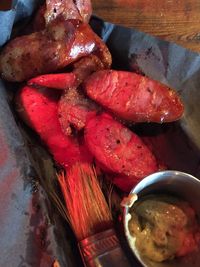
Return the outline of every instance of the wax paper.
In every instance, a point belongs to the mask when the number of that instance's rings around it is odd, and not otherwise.
[[[12,98],[12,94],[15,89],[14,85],[8,84],[1,81],[0,88],[0,193],[0,266],[13,267],[50,267],[56,258],[62,267],[73,266],[82,266],[75,240],[70,228],[54,206],[45,189],[45,176],[50,177],[54,182],[55,174],[53,162],[50,156],[30,130],[22,125],[15,114]],[[183,119],[178,122],[161,125],[151,124],[135,126],[134,130],[140,134],[145,142],[151,146],[158,159],[169,168],[184,171],[200,177],[200,103],[200,56],[175,44],[163,41],[136,30],[122,27],[105,22],[94,16],[90,23],[93,28],[103,39],[107,44],[113,56],[113,68],[140,72],[152,78],[162,82],[178,90],[185,104],[185,111]],[[10,37],[14,23],[19,22],[23,23],[23,19],[29,19],[39,1],[29,0],[13,1],[11,10],[0,13],[0,45],[6,44]]]

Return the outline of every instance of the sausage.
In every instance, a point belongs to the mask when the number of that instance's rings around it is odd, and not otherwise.
[[[73,19],[77,19],[86,22],[88,22],[92,14],[92,8],[91,1],[89,0],[76,0],[75,2],[71,0],[46,0],[45,4],[40,7],[37,12],[36,15],[33,20],[33,31],[39,31],[44,30],[46,26],[58,17],[61,16],[66,20]]]
[[[77,78],[75,74],[72,72],[68,73],[64,73],[52,74],[41,75],[33,78],[28,81],[27,84],[34,87],[35,86],[41,86],[50,88],[55,89],[65,90],[71,87],[72,87],[76,86],[77,82]]]
[[[158,169],[156,160],[154,156],[148,148],[137,135],[127,128],[112,118],[112,116],[106,113],[102,113],[101,115],[97,115],[92,117],[86,122],[85,133],[84,135],[86,144],[96,160],[99,162],[101,167],[107,172],[117,177],[124,177],[124,184],[116,183],[123,190],[133,187],[133,185],[146,176],[154,172]],[[113,179],[113,183],[115,183],[115,179]]]
[[[40,137],[41,139],[47,147],[57,163],[67,169],[77,162],[91,162],[92,158],[89,152],[83,143],[79,145],[79,143],[77,139],[73,137],[68,137],[63,134],[58,118],[57,110],[58,108],[58,101],[60,97],[59,91],[52,90],[44,88],[37,89],[29,86],[24,86],[18,93],[16,97],[16,109],[18,113],[25,123],[31,127]]]
[[[58,18],[48,25],[48,26],[45,30],[16,38],[9,42],[2,51],[0,57],[0,71],[3,78],[9,81],[23,81],[41,74],[50,73],[56,71],[65,67],[71,63],[76,61],[80,58],[86,56],[95,51],[103,63],[105,67],[109,67],[111,63],[111,56],[109,51],[103,42],[92,30],[88,24],[75,20],[68,20],[66,21],[61,18]]]
[[[160,83],[138,74],[129,72],[112,70],[102,70],[91,75],[86,81],[84,85],[84,89],[90,98],[107,108],[119,117],[128,121],[135,122],[154,122],[159,123],[176,121],[183,115],[184,107],[179,96],[175,91]]]
[[[75,0],[76,5],[80,13],[80,14],[84,21],[88,22],[92,14],[92,7],[91,0]]]
[[[41,86],[56,89],[65,90],[69,88],[77,87],[92,73],[96,71],[104,68],[104,66],[100,59],[96,56],[91,54],[91,55],[82,58],[73,64],[73,72],[65,73],[47,74],[38,76],[31,79],[26,83],[31,86]]]
[[[61,15],[65,20],[72,19],[77,19],[81,20],[82,19],[78,9],[77,8],[73,1],[74,0],[46,0],[46,9],[44,15],[46,23],[46,25]]]
[[[63,132],[67,135],[71,135],[72,133],[71,127],[72,125],[75,129],[79,131],[85,127],[85,124],[88,119],[92,116],[96,114],[96,113],[100,108],[91,100],[87,98],[80,92],[75,88],[71,88],[64,93],[59,101],[58,108],[58,115],[59,119]]]
[[[98,56],[92,54],[82,58],[73,64],[73,72],[79,82],[80,83],[81,83],[86,80],[87,76],[88,77],[94,72],[104,69],[105,67],[103,63]]]
[[[69,0],[46,0],[46,10],[44,15],[46,23],[47,24],[53,20],[57,17],[61,15],[63,16],[65,20],[72,19],[77,19],[85,21],[83,22],[88,22],[90,18],[92,13],[92,9],[91,2],[90,0],[75,0],[77,1]]]

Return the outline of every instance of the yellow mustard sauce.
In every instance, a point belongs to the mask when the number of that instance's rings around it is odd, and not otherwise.
[[[162,195],[150,195],[137,201],[130,212],[131,214],[131,219],[128,225],[130,233],[132,236],[136,237],[136,247],[140,254],[141,254],[156,262],[160,262],[175,258],[173,257],[183,256],[193,251],[198,248],[199,226],[194,211],[187,202],[176,198],[172,196]]]

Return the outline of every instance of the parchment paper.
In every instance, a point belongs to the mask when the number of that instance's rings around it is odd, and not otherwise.
[[[13,267],[50,267],[54,259],[58,259],[62,267],[71,266],[82,266],[77,250],[75,240],[69,228],[59,215],[48,199],[44,189],[39,185],[37,176],[51,175],[53,180],[55,174],[51,158],[48,154],[35,140],[31,140],[32,133],[23,129],[19,123],[10,100],[10,92],[15,89],[12,85],[1,82],[0,87],[0,187],[1,192],[0,197],[0,266]],[[140,134],[152,147],[156,156],[170,168],[188,172],[200,178],[200,103],[200,59],[199,55],[174,44],[166,42],[140,32],[104,22],[94,16],[91,21],[92,27],[106,42],[113,56],[113,68],[139,71],[152,78],[169,85],[179,91],[185,104],[185,115],[180,122],[161,125],[150,124],[137,126],[133,129]],[[0,13],[0,46],[9,40],[14,23],[31,15],[38,1],[30,0],[13,1],[12,10]]]

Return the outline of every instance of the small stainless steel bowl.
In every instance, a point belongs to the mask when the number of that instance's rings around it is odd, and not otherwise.
[[[177,171],[162,171],[150,175],[145,178],[134,187],[130,193],[130,198],[127,198],[130,200],[132,195],[136,194],[139,200],[143,196],[151,194],[162,193],[174,195],[183,199],[187,201],[194,209],[196,213],[197,217],[200,223],[200,180],[189,174]],[[130,207],[128,201],[124,200],[122,204],[124,208],[124,228],[126,237],[129,245],[136,257],[143,266],[148,267],[200,267],[200,250],[192,253],[184,257],[182,257],[169,261],[158,263],[152,261],[146,258],[141,256],[136,249],[134,244],[130,238],[128,226],[128,221],[130,217],[130,212],[129,214]]]

